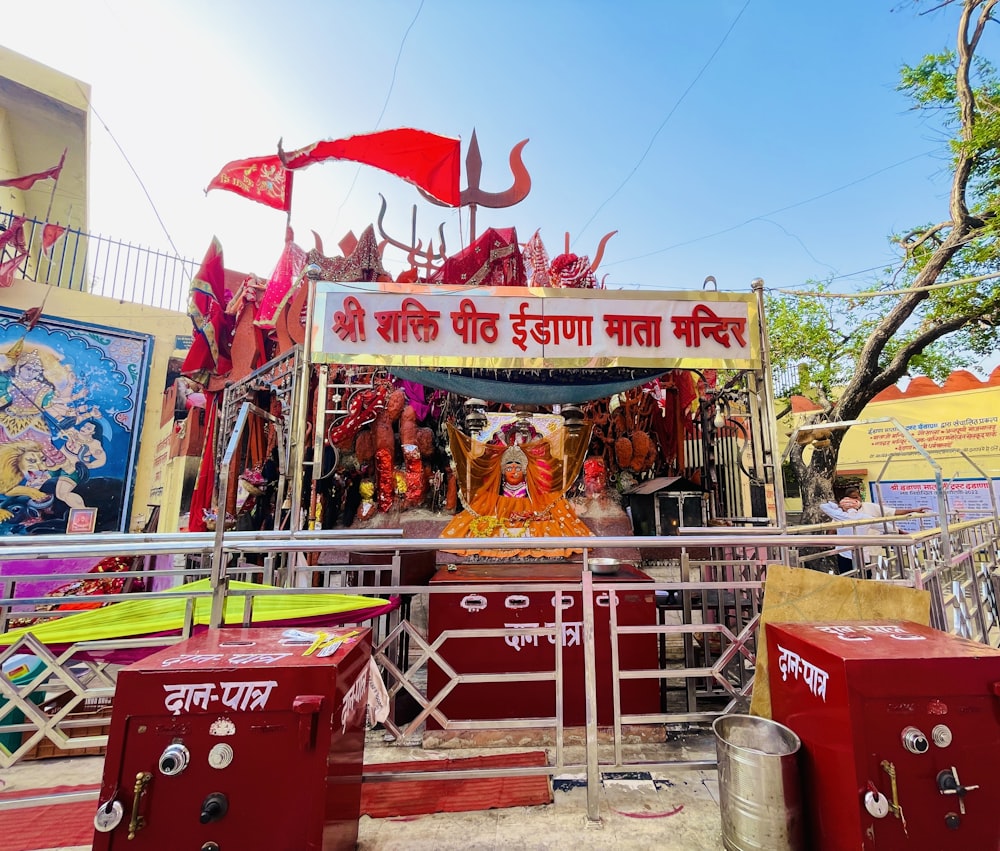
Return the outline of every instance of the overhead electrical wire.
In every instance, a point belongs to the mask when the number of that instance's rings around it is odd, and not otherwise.
[[[385,113],[394,88],[397,70],[405,44],[409,34],[420,15],[424,4],[424,0],[420,0],[417,10],[405,31],[401,39],[393,66],[390,83],[380,112],[372,130],[378,130]],[[354,176],[342,202],[338,207],[335,222],[339,221],[339,215],[350,198],[361,170],[361,165],[355,169]]]
[[[757,221],[762,221],[767,217],[779,214],[816,201],[859,184],[890,170],[935,153],[935,150],[929,150],[909,157],[879,169],[835,188],[788,205],[760,214],[718,231],[689,239],[652,251],[604,264],[605,267],[613,266],[648,258],[668,251],[726,234]]]
[[[374,129],[378,129],[384,116],[386,110],[395,85],[396,75],[404,46],[409,34],[420,15],[424,4],[424,0],[420,0],[419,5],[410,23],[406,29],[402,37],[393,66],[389,87],[380,113],[375,123]]]
[[[739,21],[750,4],[751,0],[747,0],[710,56],[671,108],[652,136],[645,150],[630,172],[614,191],[598,207],[577,234],[574,242],[583,234],[605,206],[618,195],[621,190],[629,183],[650,152],[656,139],[667,123],[712,63],[723,47]]]
[[[921,287],[916,287],[853,293],[832,293],[820,291],[805,291],[789,289],[774,288],[769,291],[797,297],[807,297],[855,300],[877,298],[894,295],[898,295],[937,290],[970,283],[975,283],[993,279],[1000,278],[1000,272],[968,277]]]
[[[126,164],[132,172],[149,203],[152,210],[170,246],[178,257],[182,256],[176,246],[158,209],[141,177],[112,131],[91,102],[81,87],[81,93],[87,103],[90,110],[98,120],[121,154]],[[185,274],[188,270],[182,269]]]

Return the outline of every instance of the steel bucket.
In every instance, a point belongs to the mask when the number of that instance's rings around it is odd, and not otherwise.
[[[801,740],[791,729],[771,720],[749,715],[724,715],[713,722],[717,751],[723,843],[727,851],[803,851],[805,831],[798,761]]]

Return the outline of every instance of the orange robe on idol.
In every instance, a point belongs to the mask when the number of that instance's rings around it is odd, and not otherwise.
[[[530,547],[532,537],[573,537],[592,536],[592,532],[578,516],[564,495],[579,475],[589,444],[592,429],[590,425],[573,434],[564,431],[560,447],[554,452],[550,440],[542,437],[519,444],[527,459],[526,481],[528,493],[526,497],[503,496],[501,458],[510,445],[500,442],[480,443],[449,424],[449,440],[457,471],[458,485],[462,492],[466,508],[452,519],[441,534],[446,538],[504,537],[517,543],[517,548],[508,550],[461,550],[459,554],[501,559],[519,558],[564,558],[581,551],[577,549],[542,549]]]

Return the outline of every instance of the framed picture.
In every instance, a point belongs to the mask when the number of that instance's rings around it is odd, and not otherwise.
[[[70,508],[69,512],[66,531],[67,534],[83,534],[94,533],[96,526],[98,508],[85,507],[83,508]]]
[[[43,315],[34,325],[15,312],[0,306],[0,536],[126,531],[129,505],[132,495],[152,347],[150,335]]]

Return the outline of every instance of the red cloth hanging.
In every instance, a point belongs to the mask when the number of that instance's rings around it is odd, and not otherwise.
[[[231,347],[235,318],[224,311],[229,301],[224,287],[225,271],[221,244],[214,236],[198,273],[192,280],[189,297],[188,312],[193,324],[194,339],[182,367],[182,373],[206,386],[213,375],[225,375],[232,370]]]
[[[432,276],[431,281],[449,284],[488,286],[527,286],[527,282],[522,254],[518,245],[515,228],[497,229],[489,228],[469,246],[445,261],[440,270]]]
[[[207,531],[204,513],[206,509],[211,510],[216,470],[216,462],[214,449],[219,405],[218,393],[209,393],[206,400],[206,416],[204,448],[195,487],[191,498],[188,530],[194,532]],[[225,508],[220,513],[224,518]]]
[[[299,282],[302,271],[306,263],[306,252],[291,239],[287,239],[277,263],[266,285],[265,291],[258,308],[254,321],[259,328],[274,329],[277,316],[284,307],[290,296],[294,285]]]

